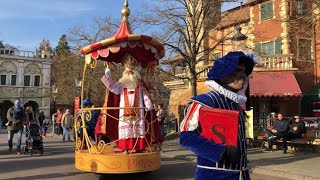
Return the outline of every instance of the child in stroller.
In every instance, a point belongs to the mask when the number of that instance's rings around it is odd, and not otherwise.
[[[39,123],[36,123],[31,121],[31,122],[28,123],[26,127],[26,135],[27,139],[26,140],[26,144],[23,149],[24,150],[24,154],[29,151],[31,156],[33,155],[34,150],[37,150],[42,156],[43,154],[43,141],[41,133],[41,129]]]

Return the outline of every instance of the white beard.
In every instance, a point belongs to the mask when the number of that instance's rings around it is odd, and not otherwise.
[[[137,80],[136,76],[132,75],[125,75],[123,74],[122,78],[119,79],[119,83],[123,85],[124,87],[125,88],[132,89],[136,88],[138,84],[138,80]]]

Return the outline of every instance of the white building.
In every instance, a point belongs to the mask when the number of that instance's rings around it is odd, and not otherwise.
[[[43,111],[46,117],[49,118],[50,116],[51,80],[50,82],[51,67],[52,61],[50,54],[50,51],[45,50],[41,52],[22,51],[18,50],[4,49],[0,49],[0,116],[4,124],[3,119],[6,119],[6,115],[8,108],[12,107],[16,98],[20,98],[21,102],[24,107],[31,106],[37,112]]]

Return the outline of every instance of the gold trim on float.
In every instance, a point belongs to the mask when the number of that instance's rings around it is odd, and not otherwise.
[[[91,52],[90,54],[86,54],[85,57],[85,61],[88,65],[91,64],[92,60],[91,56]]]
[[[144,172],[156,170],[160,168],[161,161],[160,152],[137,153],[125,155],[121,153],[109,153],[97,155],[91,154],[87,151],[81,151],[83,152],[75,151],[75,166],[77,169],[89,172],[102,173],[111,174],[134,173],[140,172]]]

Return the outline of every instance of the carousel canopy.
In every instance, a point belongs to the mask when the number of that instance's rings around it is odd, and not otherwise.
[[[130,11],[128,7],[128,0],[125,0],[124,7],[122,10],[122,14],[123,18],[118,31],[112,38],[106,39],[96,43],[86,46],[79,51],[83,54],[90,55],[93,59],[106,61],[109,62],[122,63],[123,58],[126,53],[129,53],[133,57],[140,63],[142,67],[157,65],[160,58],[164,57],[165,53],[164,46],[157,40],[149,36],[143,35],[133,34],[129,25],[128,20],[128,16],[130,15]]]

